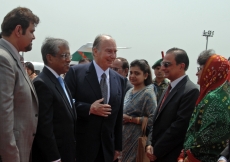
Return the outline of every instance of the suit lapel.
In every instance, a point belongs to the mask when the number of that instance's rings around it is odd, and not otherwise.
[[[15,53],[14,52],[9,45],[4,42],[4,41],[0,39],[0,43],[4,48],[6,50],[9,52],[15,61],[17,65],[21,71],[23,75],[30,87],[33,93],[36,100],[37,106],[38,104],[38,99],[36,94],[35,89],[31,81],[25,71],[25,70],[20,61],[18,58],[17,54]]]
[[[66,81],[64,81],[67,92],[70,98],[70,99],[72,106],[71,110],[72,110],[75,120],[77,117],[77,116],[75,108],[75,104],[73,103],[73,99],[71,93],[68,88],[68,87],[65,82]]]
[[[96,98],[101,99],[102,97],[100,86],[100,83],[99,85],[97,74],[94,66],[92,62],[89,66],[89,68],[86,72],[86,77],[85,75],[87,82],[88,80],[88,83],[90,86],[96,97]]]
[[[44,66],[43,71],[50,79],[53,83],[54,83],[57,90],[61,96],[67,108],[72,116],[74,117],[74,115],[72,109],[72,108],[65,93],[58,80],[53,74],[52,72],[45,67]]]
[[[159,104],[158,106],[157,113],[158,111],[157,115],[156,120],[157,118],[164,109],[168,103],[176,93],[180,87],[186,83],[187,77],[186,75],[172,90],[168,95],[163,104],[159,112],[160,104]],[[167,90],[167,88],[164,92],[164,95],[162,95],[160,101],[158,102],[161,103],[162,100]]]

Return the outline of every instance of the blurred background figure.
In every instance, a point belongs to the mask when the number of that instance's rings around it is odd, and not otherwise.
[[[161,62],[164,60],[162,59],[158,59],[160,60],[156,61],[152,67],[152,68],[154,71],[155,77],[152,82],[153,82],[154,86],[154,88],[156,95],[157,99],[157,103],[158,103],[161,96],[163,92],[168,86],[170,82],[170,80],[166,78],[165,79],[165,74],[161,69]]]
[[[31,62],[27,62],[23,65],[25,65],[25,68],[28,75],[31,80],[31,81],[38,76],[37,75],[35,72],[34,66]]]
[[[135,60],[131,62],[129,79],[131,83],[132,83],[134,87],[127,91],[124,101],[123,124],[123,137],[122,141],[123,145],[122,158],[121,162],[135,162],[137,153],[138,142],[138,138],[142,135],[142,125],[143,117],[148,117],[148,123],[147,127],[150,128],[152,127],[153,119],[153,114],[155,109],[157,105],[156,96],[151,84],[152,84],[152,79],[151,70],[146,60]]]
[[[121,75],[125,78],[125,94],[130,88],[134,87],[133,86],[127,78],[128,77],[129,69],[129,65],[128,61],[124,58],[120,57],[117,57],[113,62],[111,66],[111,70],[112,69]]]
[[[92,62],[91,61],[91,60],[87,58],[81,58],[83,59],[79,60],[78,64],[83,64]]]
[[[221,151],[226,147],[230,134],[230,85],[227,81],[228,76],[230,67],[229,66],[228,60],[220,55],[215,54],[215,51],[211,50],[206,50],[201,53],[196,62],[199,64],[197,75],[198,79],[198,83],[200,86],[200,94],[198,99],[196,103],[196,106],[191,118],[185,140],[184,144],[184,148],[187,154],[186,160],[191,162],[191,157],[200,161],[216,162]]]

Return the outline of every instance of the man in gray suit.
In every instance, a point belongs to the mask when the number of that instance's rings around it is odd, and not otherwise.
[[[1,73],[0,82],[0,161],[5,162],[29,162],[31,149],[36,130],[38,118],[38,100],[33,85],[27,75],[20,61],[20,57],[19,52],[22,51],[24,52],[32,50],[32,42],[35,38],[34,33],[35,27],[39,22],[39,18],[28,8],[19,7],[14,9],[5,16],[1,26],[2,34],[2,39],[0,39],[0,75]]]

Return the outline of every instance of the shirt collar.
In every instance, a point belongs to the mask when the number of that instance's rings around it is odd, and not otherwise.
[[[186,75],[184,75],[178,78],[172,82],[171,83],[172,90],[173,89]]]
[[[6,44],[10,46],[10,47],[13,51],[16,55],[17,54],[18,59],[20,60],[20,55],[17,49],[8,41],[3,38],[2,39]]]
[[[105,70],[105,71],[101,69],[101,67],[94,61],[96,60],[93,60],[93,64],[94,64],[98,79],[100,80],[102,74],[105,73],[107,77],[108,80],[109,77],[109,68]]]
[[[46,65],[44,66],[49,69],[53,74],[53,76],[54,74],[57,79],[59,76],[53,69]]]

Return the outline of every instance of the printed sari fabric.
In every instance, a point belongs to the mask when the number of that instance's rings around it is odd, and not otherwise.
[[[143,89],[133,94],[133,92],[132,94],[133,88],[132,88],[126,93],[124,101],[124,111],[123,113],[133,117],[141,117],[145,116],[148,117],[148,128],[152,127],[153,119],[153,114],[157,105],[156,104],[156,96],[154,92],[153,87],[154,86],[150,85],[148,86],[147,86]],[[133,123],[127,123],[123,125],[123,137],[122,142],[123,146],[122,157],[122,162],[135,162],[136,160],[137,149],[138,143],[138,137],[142,136],[141,124],[138,125]]]
[[[205,65],[203,71],[201,75],[200,86],[200,95],[197,101],[197,104],[192,115],[189,125],[184,144],[184,150],[190,150],[194,157],[203,162],[216,162],[220,153],[226,146],[228,140],[230,136],[230,83],[227,78],[229,78],[229,64],[227,60],[223,57],[219,55],[212,55],[209,59]]]

